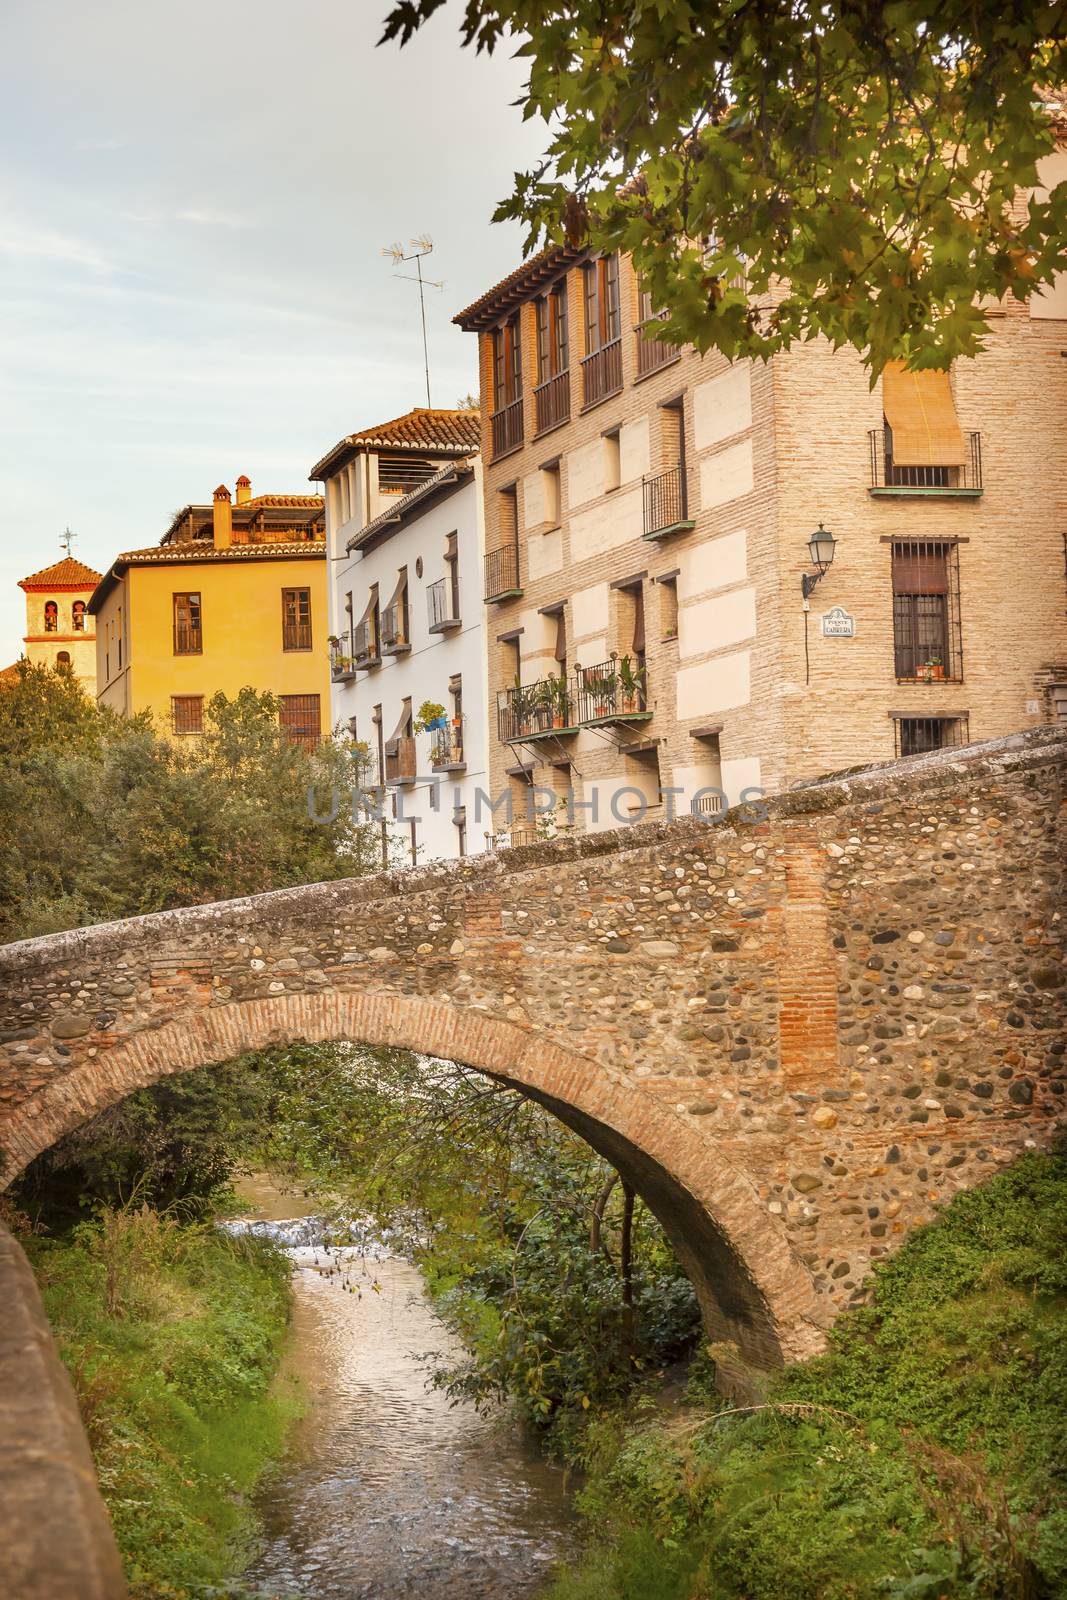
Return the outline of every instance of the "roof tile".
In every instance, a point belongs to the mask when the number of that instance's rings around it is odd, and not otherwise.
[[[73,557],[67,556],[58,562],[19,581],[19,586],[25,589],[39,587],[74,588],[93,589],[100,582],[101,575]]]

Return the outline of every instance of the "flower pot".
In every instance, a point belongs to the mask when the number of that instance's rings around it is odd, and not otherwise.
[[[554,729],[559,729],[565,727],[565,716],[560,712],[553,712],[552,725]]]
[[[637,696],[632,694],[630,695],[624,695],[622,701],[622,710],[624,714],[631,714],[637,711]]]

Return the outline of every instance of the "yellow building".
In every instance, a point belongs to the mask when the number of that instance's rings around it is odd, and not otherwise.
[[[237,480],[235,501],[224,485],[215,490],[212,505],[189,505],[177,513],[159,545],[120,554],[96,588],[88,607],[96,621],[98,702],[128,716],[148,707],[174,734],[195,734],[203,730],[205,708],[219,690],[231,697],[247,686],[279,696],[282,722],[294,738],[311,743],[328,730],[329,688],[326,549],[323,500],[320,496],[252,495],[248,478]]]
[[[96,639],[88,604],[101,578],[100,574],[69,555],[51,566],[19,581],[26,597],[25,657],[32,663],[53,667],[64,665],[71,668],[87,693],[94,696],[96,689]]]

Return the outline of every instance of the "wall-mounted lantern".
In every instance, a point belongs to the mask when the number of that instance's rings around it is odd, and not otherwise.
[[[811,562],[817,569],[814,574],[802,574],[802,594],[806,601],[822,577],[833,563],[837,540],[820,522],[818,529],[812,534],[808,542],[808,549]]]

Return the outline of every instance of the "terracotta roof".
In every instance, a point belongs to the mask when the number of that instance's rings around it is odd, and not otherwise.
[[[417,408],[401,416],[348,436],[338,442],[310,471],[310,481],[321,481],[352,455],[372,451],[409,451],[432,456],[459,456],[475,452],[480,446],[480,413],[476,410]]]
[[[325,503],[322,495],[270,495],[264,494],[234,505],[232,509],[233,528],[238,529],[255,518],[260,512],[276,510],[303,510],[324,513]],[[162,545],[171,542],[176,531],[186,519],[192,515],[209,526],[213,519],[214,505],[205,503],[190,503],[176,512],[161,541]]]
[[[20,676],[18,663],[13,663],[0,671],[0,685],[8,684],[17,682]]]
[[[19,581],[19,586],[26,590],[37,588],[76,589],[93,589],[100,581],[101,575],[73,557],[67,556],[58,562]]]
[[[210,540],[192,540],[182,543],[153,546],[120,554],[100,581],[88,605],[89,614],[94,614],[118,581],[130,566],[171,565],[302,558],[326,559],[326,540],[321,536],[312,540],[290,541],[270,541],[236,544],[217,550]]]
[[[563,246],[552,246],[528,260],[451,320],[466,331],[482,330],[493,325],[514,306],[534,294],[562,272],[586,259],[589,251]]]
[[[402,497],[360,530],[347,541],[346,548],[349,552],[359,548],[387,529],[403,523],[409,513],[424,501],[431,499],[442,489],[454,483],[458,484],[474,472],[469,458],[463,461],[447,463],[432,476]]]

